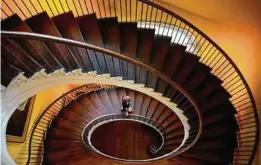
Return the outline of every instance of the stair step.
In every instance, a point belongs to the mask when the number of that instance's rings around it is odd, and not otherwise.
[[[83,127],[76,124],[68,121],[62,118],[58,117],[57,116],[53,123],[52,126],[53,124],[53,128],[56,128],[67,131],[74,133],[81,134],[83,129]]]
[[[103,43],[105,48],[108,49],[112,50],[116,52],[120,53],[120,40],[118,23],[117,18],[104,18],[98,20],[101,32]],[[106,59],[109,70],[109,73],[113,76],[120,76],[124,75],[122,73],[121,61],[120,59],[115,57],[107,56]]]
[[[189,164],[190,165],[208,165],[201,160],[194,158],[181,155],[178,155],[172,158],[171,159],[171,160],[179,162],[183,165]]]
[[[181,155],[193,158],[201,159],[209,163],[229,163],[224,159],[225,157],[225,155],[223,153],[215,152],[206,151],[206,150],[203,151],[191,149],[189,150],[188,150]]]
[[[165,136],[166,140],[167,138],[168,140],[177,138],[185,136],[184,135],[184,128],[180,128],[178,129],[173,131],[167,132],[166,132],[164,136]]]
[[[6,88],[10,82],[11,82],[13,78],[17,76],[20,72],[22,72],[21,70],[15,67],[14,67],[7,62],[9,60],[5,59],[5,58],[3,54],[2,53],[1,60],[1,68],[2,72],[4,69],[5,71],[1,73],[1,84],[5,86]]]
[[[212,94],[212,95],[208,97],[206,101],[199,103],[198,103],[200,108],[202,112],[202,113],[206,112],[206,111],[211,109],[214,108],[220,104],[224,103],[224,102],[228,101],[228,100],[230,96],[225,92],[223,92],[219,91],[221,92],[216,92]]]
[[[90,121],[94,119],[93,113],[92,115],[89,111],[88,111],[83,108],[79,103],[76,102],[78,101],[72,101],[68,106],[68,108],[76,114],[77,114],[83,118],[87,121]]]
[[[89,99],[85,96],[81,96],[81,97],[78,101],[78,102],[83,108],[85,110],[89,112],[90,115],[91,113],[91,116],[96,117],[98,117],[102,115],[102,113],[97,110]]]
[[[38,69],[37,67],[31,65],[32,68],[30,68],[22,61],[21,56],[13,54],[11,50],[10,50],[6,47],[2,45],[1,44],[1,49],[2,57],[9,63],[6,63],[10,66],[14,66],[12,67],[17,68],[16,70],[24,72],[24,75],[27,77],[29,77],[33,75],[34,71]],[[3,39],[2,42],[5,42]],[[14,77],[9,77],[12,78]]]
[[[179,72],[176,72],[176,73],[173,78],[178,84],[182,85],[187,79],[197,63],[198,63],[199,57],[189,53],[185,53],[177,69],[178,69]]]
[[[135,114],[140,115],[141,113],[141,109],[143,100],[143,96],[145,96],[141,93],[137,92],[135,92],[135,101],[134,112]]]
[[[142,115],[140,116],[146,116],[148,109],[150,105],[151,101],[152,99],[154,99],[149,96],[144,94],[143,97],[142,105],[140,114]]]
[[[152,120],[157,121],[157,120],[163,112],[166,107],[164,104],[160,103],[159,104],[155,110],[154,109],[155,113],[154,111],[152,118],[151,116]]]
[[[179,122],[180,122],[180,121],[177,115],[171,115],[169,116],[165,119],[161,125],[162,125],[162,127],[166,128],[166,129],[171,126],[171,125],[176,123]]]
[[[83,37],[86,43],[92,44],[97,46],[104,47],[103,43],[102,38],[101,32],[98,20],[96,16],[96,14],[88,14],[90,15],[85,15],[78,17],[78,25],[82,34]],[[95,52],[91,50],[88,50],[88,54],[90,55],[93,65],[94,63],[94,68],[100,75],[100,73],[105,74],[103,73],[108,73],[107,65],[105,59],[105,55],[99,52]]]
[[[106,107],[105,108],[103,104],[97,95],[96,92],[91,92],[86,95],[87,98],[88,96],[88,98],[97,110],[103,115],[108,114]]]
[[[99,98],[108,111],[109,114],[111,114],[115,113],[114,110],[113,106],[110,101],[110,99],[107,93],[107,91],[103,90],[99,90],[101,91],[97,91],[97,94]]]
[[[210,73],[211,69],[205,65],[198,63],[193,70],[187,81],[183,84],[183,88],[190,92],[191,91],[192,91],[201,84],[204,80]]]
[[[36,61],[40,64],[46,69],[47,73],[49,73],[57,69],[60,69],[62,66],[56,61],[54,57],[42,42],[35,40],[15,40],[18,45],[23,49],[25,53]],[[4,30],[13,31],[28,32],[32,32],[32,31],[25,23],[20,17],[15,14],[14,16],[9,17],[1,22],[1,29]]]
[[[81,116],[76,113],[75,113],[67,108],[64,108],[59,115],[61,117],[62,117],[67,120],[83,127],[89,122]]]
[[[203,83],[196,88],[196,89],[191,92],[192,96],[194,97],[196,101],[199,101],[203,99],[207,99],[205,98],[210,95],[213,92],[217,90],[223,90],[221,86],[222,81],[220,80],[214,76],[210,74],[203,82]]]
[[[165,142],[165,145],[180,145],[182,143],[183,139],[183,137],[178,137],[180,138],[176,138],[168,140],[166,138]]]
[[[49,140],[47,143],[48,150],[57,151],[63,150],[74,149],[80,149],[78,148],[84,149],[85,147],[82,141],[78,141],[64,140]]]
[[[111,90],[107,90],[109,98],[110,98],[110,101],[113,107],[114,111],[114,113],[121,113],[121,105],[119,103],[119,99],[117,93],[115,89],[109,89]]]
[[[154,99],[151,100],[153,101],[151,101],[147,111],[146,117],[151,119],[155,112],[155,110],[159,104],[160,104],[158,100]]]
[[[136,59],[145,64],[149,64],[151,56],[153,41],[155,30],[149,29],[138,29],[137,34],[137,46]],[[147,75],[147,71],[138,67],[136,69],[136,82],[138,83],[145,84]]]
[[[175,73],[176,72],[180,62],[184,55],[186,47],[180,45],[174,44],[173,44],[169,47],[169,51],[167,57],[166,57],[164,65],[162,71],[165,75],[169,77],[173,77]],[[172,69],[169,69],[170,68]]]
[[[62,36],[62,37],[78,41],[83,42],[84,42],[84,40],[80,30],[78,26],[78,22],[76,18],[74,16],[72,12],[69,12],[53,17],[52,16],[52,20]],[[78,47],[70,46],[69,45],[70,50],[73,54],[77,61],[80,65],[83,70],[83,71],[87,72],[89,71],[93,71],[93,66],[91,62],[91,60],[88,54],[87,53],[86,49]]]
[[[204,128],[204,132],[203,130],[201,137],[203,139],[207,138],[209,139],[217,136],[221,136],[226,134],[227,130],[224,128],[221,127],[223,126],[210,126],[212,127],[208,127]]]
[[[209,149],[214,149],[212,150],[217,149],[222,149],[227,147],[225,143],[223,141],[219,140],[215,140],[211,141],[212,140],[207,141],[205,140],[201,140],[197,142],[193,147],[193,148],[198,149],[204,149],[202,150]]]
[[[163,110],[163,111],[159,117],[158,116],[157,122],[162,124],[169,116],[173,113],[172,110],[171,110],[167,107],[166,106]]]
[[[61,35],[54,24],[51,19],[46,12],[42,12],[26,20],[25,23],[31,28],[34,33],[37,33],[49,35],[59,37],[61,37]],[[64,68],[69,71],[76,69],[78,69],[77,63],[76,62],[73,57],[72,53],[70,51],[66,46],[62,44],[49,42],[45,42],[46,46],[47,46],[58,61],[60,61]]]
[[[122,54],[134,59],[136,58],[137,44],[137,23],[119,23],[119,27],[121,46],[121,52]],[[124,61],[122,61],[122,68],[124,77],[129,80],[135,80],[135,66],[131,63]]]
[[[51,134],[48,136],[52,139],[59,140],[68,140],[77,141],[81,141],[82,139],[82,135],[80,134],[75,134],[77,133],[68,132],[63,130],[55,129],[57,128],[52,128]]]
[[[167,56],[170,45],[171,38],[167,37],[155,36],[153,41],[153,45],[151,55],[150,62],[150,66],[159,71],[163,68],[164,63]],[[147,86],[151,88],[155,88],[158,77],[155,75],[151,73],[148,73],[147,78],[146,86]]]
[[[165,128],[164,125],[162,125],[164,129],[164,131],[168,132],[179,129],[179,128],[183,127],[182,123],[179,121],[173,123],[172,124],[171,122],[169,126]]]
[[[46,155],[46,159],[43,160],[45,160],[50,164],[56,163],[60,161],[64,161],[63,160],[68,158],[69,157],[77,156],[79,154],[85,152],[85,149],[81,148],[77,149],[72,149],[60,151],[52,151],[47,153]]]

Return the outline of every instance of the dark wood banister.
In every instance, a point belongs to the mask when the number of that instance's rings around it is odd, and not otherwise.
[[[182,21],[183,22],[198,33],[216,48],[228,61],[233,67],[236,71],[238,75],[242,81],[247,91],[252,104],[254,116],[255,116],[256,130],[256,135],[259,136],[259,132],[260,130],[259,126],[259,122],[256,104],[252,93],[248,84],[239,69],[233,61],[222,48],[211,39],[204,33],[199,29],[185,19],[173,12],[163,7],[148,0],[137,0],[139,1],[152,6]],[[255,143],[253,148],[253,152],[250,158],[249,163],[252,163],[253,160],[258,147],[259,139],[258,137],[255,137]]]
[[[154,7],[158,10],[160,10],[175,18],[180,20],[181,21],[187,26],[191,29],[199,34],[200,36],[208,42],[219,51],[220,55],[221,53],[223,58],[224,56],[225,58],[232,66],[235,70],[237,74],[237,75],[243,83],[244,87],[247,91],[247,93],[251,102],[251,107],[253,108],[253,112],[255,120],[254,122],[255,124],[256,132],[253,149],[251,156],[249,159],[249,164],[251,164],[253,160],[254,156],[256,152],[259,141],[259,137],[258,139],[259,133],[259,123],[257,110],[255,101],[250,89],[247,83],[242,74],[238,68],[228,55],[227,55],[223,49],[222,49],[212,40],[204,33],[199,29],[185,19],[181,17],[175,13],[170,10],[169,10],[164,7],[149,0],[135,0],[138,2],[149,5],[149,6]],[[11,16],[8,14],[2,10],[7,17]],[[11,14],[14,14],[14,10],[13,12],[12,9],[8,8],[11,10]],[[137,8],[136,11],[136,17],[135,21],[137,21]],[[50,9],[52,13],[52,9],[50,7]],[[99,10],[100,13],[100,7],[98,10]],[[146,19],[145,21],[147,21],[147,16]],[[27,10],[29,11],[28,7]],[[88,10],[87,13],[89,14]],[[6,5],[9,7],[7,4]]]
[[[135,65],[147,70],[147,71],[151,72],[164,80],[176,88],[185,96],[186,96],[194,107],[198,116],[199,120],[199,128],[198,133],[194,140],[194,141],[184,148],[183,148],[177,153],[175,155],[179,154],[183,152],[184,152],[190,148],[197,142],[201,135],[203,127],[202,118],[199,108],[195,101],[186,91],[173,81],[169,78],[160,72],[153,68],[149,66],[122,54],[103,48],[89,44],[77,41],[53,36],[34,33],[21,32],[7,31],[1,31],[1,33],[2,37],[13,38],[18,38],[36,40],[49,41],[57,43],[65,44],[69,44],[75,46],[90,49],[94,51],[102,52],[102,53],[110,55],[129,62],[135,64]]]
[[[61,99],[62,99],[72,92],[82,88],[86,86],[91,86],[94,84],[86,84],[88,85],[83,85],[73,89],[74,90],[71,90],[65,93],[64,94],[53,101],[54,104],[51,104],[46,108],[45,109],[36,120],[32,129],[32,133],[29,141],[29,148],[28,146],[29,150],[28,157],[26,164],[27,165],[31,164],[30,163],[30,158],[31,154],[30,151],[31,153],[30,149],[31,151],[32,141],[34,139],[32,139],[34,131],[35,131],[38,124],[47,111],[56,103]],[[45,132],[42,133],[45,134]]]

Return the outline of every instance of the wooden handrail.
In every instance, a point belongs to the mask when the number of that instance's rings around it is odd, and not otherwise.
[[[163,13],[163,12],[172,17],[179,20],[193,31],[194,35],[194,31],[198,34],[196,37],[200,36],[200,42],[202,38],[204,42],[206,41],[218,51],[217,57],[220,53],[222,58],[224,57],[226,61],[230,64],[235,71],[236,75],[243,84],[244,89],[246,89],[249,98],[251,102],[250,108],[253,108],[253,113],[255,117],[255,121],[256,135],[254,142],[253,151],[251,156],[249,159],[249,164],[251,164],[253,160],[259,141],[259,123],[257,110],[255,101],[252,93],[245,79],[239,69],[232,60],[225,52],[222,48],[221,48],[203,32],[185,19],[168,9],[150,0],[129,0],[130,5],[126,3],[126,7],[130,9],[130,14],[130,18],[128,18],[127,9],[126,10],[126,14],[122,16],[122,12],[121,8],[116,14],[116,9],[112,3],[109,7],[110,14],[106,15],[106,10],[104,6],[104,9],[98,7],[97,9],[93,9],[93,8],[89,11],[85,11],[75,6],[75,2],[73,1],[74,5],[73,9],[67,4],[63,3],[59,2],[63,10],[62,13],[65,13],[64,7],[67,5],[67,8],[70,10],[76,10],[78,16],[79,13],[85,14],[89,14],[96,13],[98,18],[114,17],[118,16],[120,22],[125,22],[123,21],[129,22],[133,21],[137,22],[137,15],[143,15],[142,13],[143,7],[140,12],[137,10],[137,6],[133,5],[131,7],[131,2],[138,3],[142,3],[142,6],[149,5],[147,6],[152,7]],[[17,3],[13,4],[8,4],[8,2],[3,1],[9,10],[1,8],[3,12],[3,18],[6,18],[18,12],[18,15],[25,18],[25,19],[29,18],[33,16],[35,11],[32,12],[33,9],[30,9],[25,3],[26,10],[28,11],[26,15],[25,14],[18,5]],[[39,5],[39,8],[43,11],[47,9],[51,11],[53,17],[57,7],[54,11],[49,5],[45,8],[43,8],[40,2],[35,4],[31,4],[35,10],[35,6]],[[151,15],[148,19],[146,15],[146,19],[142,19],[141,21],[151,22]],[[134,17],[132,14],[131,16],[132,8],[135,6],[136,10],[134,12]],[[99,1],[90,1],[92,7],[94,2],[99,5]],[[12,11],[14,5],[18,10],[16,11]],[[163,21],[159,21],[164,24],[168,24],[167,21]],[[101,12],[105,12],[105,17],[101,15]],[[114,10],[114,15],[111,15],[111,10]],[[228,83],[229,81],[230,75],[226,78]],[[54,3],[55,8],[57,3]],[[38,9],[36,13],[37,15],[39,10]],[[221,78],[220,75],[216,77]],[[57,13],[61,14],[58,10]],[[157,16],[155,14],[155,19]],[[223,87],[227,90],[225,86]],[[203,61],[200,62],[204,63]],[[120,12],[120,17],[119,15]]]
[[[255,117],[256,130],[256,134],[258,137],[260,131],[259,124],[258,114],[256,104],[253,95],[247,82],[241,72],[237,66],[224,50],[216,43],[211,39],[204,33],[199,29],[188,21],[170,10],[167,9],[163,7],[148,0],[137,0],[139,1],[146,4],[154,7],[176,18],[180,20],[185,24],[187,25],[199,34],[206,40],[214,46],[225,58],[233,67],[238,75],[242,81],[248,93],[253,108],[253,112]],[[249,163],[251,164],[253,160],[258,147],[259,139],[257,136],[255,139],[255,144],[253,150],[253,152],[250,158]]]
[[[1,33],[2,37],[11,38],[20,38],[28,40],[37,40],[46,41],[68,45],[80,47],[88,49],[95,51],[101,52],[108,55],[119,58],[119,59],[127,61],[136,65],[156,75],[170,84],[180,91],[191,103],[194,107],[196,111],[199,121],[198,119],[199,123],[198,133],[194,140],[194,141],[184,148],[177,153],[175,155],[179,154],[183,152],[184,152],[190,148],[197,142],[201,135],[203,127],[202,118],[199,108],[194,99],[182,88],[172,80],[157,70],[143,63],[131,58],[127,56],[107,49],[93,45],[73,40],[57,37],[53,36],[34,33],[21,32],[9,31],[1,31]]]

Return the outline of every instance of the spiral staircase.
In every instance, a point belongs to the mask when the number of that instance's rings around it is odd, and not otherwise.
[[[59,76],[75,76],[82,77],[87,76],[100,78],[104,78],[104,83],[98,83],[88,84],[68,92],[52,103],[37,119],[16,162],[20,164],[138,164],[144,163],[157,164],[186,164],[190,165],[215,164],[251,164],[258,142],[258,119],[254,99],[247,84],[239,70],[225,52],[196,27],[174,13],[152,2],[143,0],[126,0],[125,2],[112,0],[104,1],[83,1],[62,2],[46,1],[47,5],[42,3],[22,2],[21,6],[15,3],[19,12],[15,13],[11,5],[4,1],[1,9],[4,14],[1,23],[1,55],[1,84],[5,87],[6,97],[15,89],[39,79],[44,80],[56,75],[56,81],[61,81]],[[124,124],[115,124],[113,128],[107,124],[117,122],[130,122],[125,124],[135,132],[134,125],[145,125],[156,132],[158,136],[147,135],[148,139],[154,139],[152,144],[139,148],[132,148],[133,153],[128,152],[119,154],[120,146],[110,145],[106,148],[98,144],[101,136],[95,136],[95,132],[105,126],[114,130]],[[130,95],[134,114],[126,116],[120,111],[121,99],[125,95]],[[127,143],[136,145],[141,143],[138,139]],[[138,132],[135,138],[140,139],[141,135]],[[98,137],[91,141],[91,136]],[[22,4],[25,8],[26,12],[21,8]]]

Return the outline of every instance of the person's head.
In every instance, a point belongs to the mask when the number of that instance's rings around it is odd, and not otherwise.
[[[131,100],[129,96],[124,96],[123,99],[123,101],[128,102],[132,101]]]

